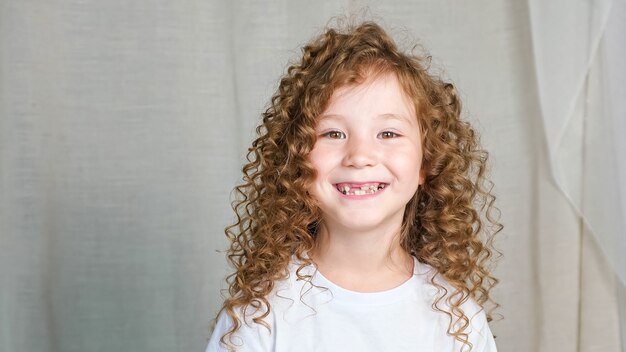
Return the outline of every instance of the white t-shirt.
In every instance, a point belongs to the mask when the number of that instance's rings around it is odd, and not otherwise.
[[[298,280],[295,272],[299,265],[295,261],[290,264],[288,278],[277,283],[268,297],[271,306],[270,313],[264,320],[272,327],[271,335],[267,328],[252,321],[252,317],[261,315],[250,306],[246,311],[246,321],[230,339],[240,352],[259,351],[297,352],[318,351],[357,351],[361,352],[376,351],[410,351],[457,352],[470,350],[446,333],[450,321],[447,315],[432,308],[437,289],[429,282],[434,269],[414,258],[414,272],[411,278],[399,286],[386,291],[371,293],[362,293],[347,290],[336,285],[327,279],[311,265],[304,268],[300,274],[313,275],[311,281],[316,287],[304,280]],[[466,331],[473,346],[471,352],[496,352],[496,346],[484,312],[471,298],[461,306],[470,321],[470,326]],[[211,352],[229,351],[219,341],[222,335],[233,325],[226,312],[221,312],[206,351]],[[438,275],[438,282],[448,286],[442,278]],[[439,306],[447,309],[443,299]],[[242,315],[239,309],[240,320]]]

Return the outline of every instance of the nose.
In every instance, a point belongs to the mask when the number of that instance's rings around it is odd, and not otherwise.
[[[366,138],[352,135],[348,140],[346,144],[346,152],[343,161],[343,165],[349,167],[361,168],[376,165],[378,158],[374,143]]]

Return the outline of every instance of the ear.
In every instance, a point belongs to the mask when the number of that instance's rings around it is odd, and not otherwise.
[[[423,167],[419,172],[419,185],[422,186],[425,182],[425,170]]]

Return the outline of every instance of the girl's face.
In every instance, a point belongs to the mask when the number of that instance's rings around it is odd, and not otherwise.
[[[413,104],[404,93],[394,74],[384,74],[375,79],[367,81],[359,85],[342,87],[335,91],[327,108],[320,116],[316,127],[317,141],[308,158],[317,171],[317,177],[308,192],[319,201],[324,220],[329,229],[370,230],[401,226],[404,209],[424,180],[423,173],[420,169],[422,158],[420,131]]]

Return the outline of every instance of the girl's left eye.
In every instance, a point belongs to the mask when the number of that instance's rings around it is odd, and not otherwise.
[[[384,131],[380,133],[379,136],[384,139],[391,138],[399,137],[400,135],[394,132],[390,131]]]

